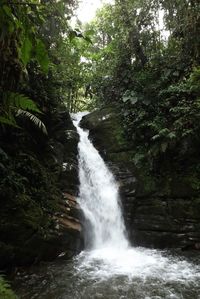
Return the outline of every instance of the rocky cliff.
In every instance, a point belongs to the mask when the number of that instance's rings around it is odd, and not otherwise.
[[[38,132],[33,132],[32,136],[26,135],[19,130],[7,129],[5,136],[1,134],[1,147],[0,152],[1,160],[0,167],[1,171],[0,178],[0,200],[1,204],[0,217],[0,268],[3,269],[19,265],[25,265],[37,262],[41,260],[51,260],[61,255],[68,258],[79,252],[82,248],[83,244],[82,239],[81,212],[76,201],[79,181],[78,176],[77,146],[79,139],[78,135],[69,115],[64,107],[57,112],[47,116],[46,123],[48,131],[48,137],[43,136]]]
[[[133,157],[137,151],[133,144],[128,142],[125,134],[121,117],[120,107],[111,107],[107,106],[88,115],[82,118],[81,126],[90,130],[90,137],[97,148],[115,175],[120,187],[121,201],[126,225],[131,242],[135,245],[162,248],[166,248],[177,247],[185,249],[189,248],[198,249],[200,241],[200,198],[199,189],[193,177],[193,174],[187,171],[179,172],[174,169],[172,161],[168,160],[169,168],[161,173],[152,173],[147,169],[145,165],[137,165]]]

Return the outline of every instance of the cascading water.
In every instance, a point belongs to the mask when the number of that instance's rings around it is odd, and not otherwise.
[[[108,169],[97,151],[89,140],[87,131],[82,130],[79,126],[79,122],[83,114],[78,114],[73,116],[75,125],[80,136],[79,149],[79,167],[80,183],[79,202],[87,220],[86,232],[89,232],[86,240],[88,245],[86,249],[75,258],[70,261],[59,260],[53,263],[46,265],[42,265],[30,275],[28,282],[26,274],[22,281],[17,280],[17,287],[19,291],[20,298],[25,299],[53,299],[57,298],[62,299],[200,299],[200,269],[198,256],[183,256],[179,253],[147,249],[143,248],[131,248],[125,236],[125,230],[118,199],[118,188],[113,176]]]
[[[87,113],[79,113],[74,116],[74,123],[80,136],[79,149],[79,172],[80,182],[79,203],[89,223],[88,229],[90,233],[89,236],[90,246],[89,250],[84,252],[79,256],[78,271],[87,271],[87,275],[91,274],[94,277],[108,278],[117,275],[127,275],[127,277],[142,277],[145,279],[153,277],[157,279],[161,277],[166,281],[177,280],[184,282],[187,277],[187,282],[199,276],[197,268],[183,260],[175,260],[166,256],[159,251],[141,248],[131,248],[129,245],[125,235],[125,229],[119,203],[118,187],[112,174],[107,167],[96,149],[88,138],[89,132],[82,129],[79,125],[80,119]]]
[[[88,222],[88,228],[89,234],[88,241],[92,249],[96,249],[105,247],[118,248],[128,248],[128,243],[124,233],[125,229],[123,220],[119,204],[118,193],[118,187],[112,174],[106,166],[103,160],[88,138],[89,132],[83,130],[78,126],[83,114],[80,113],[74,122],[80,137],[79,148],[79,172],[80,184],[79,201],[82,209]]]

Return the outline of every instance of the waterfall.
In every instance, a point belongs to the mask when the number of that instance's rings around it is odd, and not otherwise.
[[[125,236],[125,228],[119,203],[119,197],[118,186],[112,174],[98,152],[93,145],[88,136],[89,132],[82,129],[79,125],[81,119],[84,113],[79,113],[73,116],[75,119],[73,123],[76,127],[80,137],[78,148],[79,152],[79,177],[80,181],[79,198],[79,202],[85,216],[87,223],[87,245],[94,249],[109,247],[116,248],[122,248],[124,249],[128,247],[128,242]]]
[[[119,202],[118,187],[112,174],[107,167],[97,151],[88,138],[88,132],[80,128],[79,123],[83,115],[82,113],[73,115],[74,123],[80,136],[79,149],[79,171],[80,181],[79,200],[80,206],[85,215],[87,227],[84,232],[89,232],[86,241],[86,249],[71,260],[58,260],[49,264],[41,263],[41,271],[34,267],[36,274],[30,275],[30,269],[23,280],[17,275],[18,279],[17,286],[21,284],[22,298],[27,299],[67,298],[80,299],[98,298],[135,299],[200,299],[200,270],[199,257],[193,255],[189,258],[179,253],[167,250],[162,251],[160,250],[129,246],[128,242],[125,236],[125,229]]]
[[[19,275],[17,285],[18,286],[21,282],[22,298],[26,299],[33,298],[45,299],[49,298],[98,299],[96,298],[145,299],[200,299],[200,268],[198,256],[193,256],[189,259],[176,252],[164,251],[139,247],[130,247],[125,236],[125,228],[119,203],[118,187],[112,174],[107,167],[97,151],[88,138],[88,132],[80,128],[79,123],[84,113],[73,114],[74,123],[80,136],[79,146],[79,165],[80,187],[78,200],[85,216],[87,226],[85,232],[89,234],[86,237],[86,249],[71,260],[58,260],[49,264],[44,263],[40,266],[42,271],[37,271],[35,275],[30,275],[30,269],[22,281]]]
[[[114,277],[126,276],[133,282],[132,278],[144,281],[159,280],[158,289],[160,284],[166,289],[165,282],[172,283],[176,282],[186,284],[199,279],[200,275],[199,267],[181,258],[177,258],[172,255],[166,255],[166,252],[138,247],[130,247],[125,234],[125,227],[119,203],[119,197],[118,186],[112,174],[88,137],[89,132],[81,128],[79,124],[82,118],[86,113],[73,114],[73,122],[76,127],[80,137],[78,148],[79,154],[79,173],[80,183],[78,200],[81,208],[84,213],[86,221],[86,249],[76,259],[77,263],[76,268],[78,274],[85,278],[97,279],[97,281],[108,280]],[[168,290],[170,295],[162,297],[150,297],[145,295],[141,297],[132,297],[135,298],[183,298],[181,297],[170,297],[177,292]]]

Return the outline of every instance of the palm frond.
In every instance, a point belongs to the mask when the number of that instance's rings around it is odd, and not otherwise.
[[[32,121],[34,125],[40,129],[41,129],[44,134],[48,135],[46,127],[42,121],[36,116],[29,112],[21,109],[18,109],[16,116],[23,116],[27,118],[31,121]]]
[[[0,123],[3,124],[10,125],[16,127],[18,127],[15,120],[15,115],[16,117],[21,116],[23,116],[27,118],[34,123],[35,126],[42,130],[43,133],[47,135],[47,131],[46,127],[42,121],[36,116],[31,112],[40,113],[42,113],[37,106],[35,102],[28,97],[22,94],[13,92],[5,92],[3,96],[4,108],[4,115],[0,116]]]

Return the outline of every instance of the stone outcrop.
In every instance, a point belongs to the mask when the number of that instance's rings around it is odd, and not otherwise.
[[[60,211],[55,214],[54,219],[56,223],[55,228],[57,232],[57,240],[60,245],[58,248],[59,252],[56,254],[59,256],[66,257],[68,258],[73,256],[74,254],[79,253],[83,246],[82,233],[82,225],[80,220],[81,218],[81,211],[75,197],[67,193],[63,193],[63,200],[60,200],[59,205]]]
[[[171,168],[171,173],[164,173],[161,175],[151,175],[145,168],[135,165],[133,157],[135,150],[134,145],[128,142],[124,133],[121,117],[120,108],[108,106],[93,112],[82,119],[81,126],[90,130],[90,137],[97,148],[115,175],[118,182],[121,196],[121,201],[126,225],[131,242],[135,245],[162,248],[173,248],[171,247],[190,249],[190,248],[197,249],[200,241],[200,196],[191,179],[191,174],[187,173],[177,176],[176,169]]]
[[[58,186],[62,192],[59,197],[57,207],[52,215],[53,227],[47,250],[48,253],[39,258],[43,260],[51,260],[61,255],[62,257],[69,258],[78,253],[82,250],[83,246],[82,226],[81,223],[82,214],[75,197],[78,195],[79,180],[78,175],[78,147],[79,137],[74,126],[73,125],[69,113],[65,110],[59,112],[57,116],[51,121],[52,134],[49,143],[51,147],[50,155],[46,158],[51,162],[52,167],[54,167],[58,180]]]
[[[19,154],[14,154],[10,145],[5,142],[4,151],[0,150],[1,165],[4,172],[1,177],[2,181],[1,187],[0,234],[0,269],[7,269],[14,266],[21,266],[36,263],[42,260],[52,260],[61,255],[66,258],[68,258],[80,252],[83,247],[82,228],[81,221],[82,215],[80,210],[76,201],[79,186],[77,149],[79,138],[75,128],[72,123],[69,113],[64,109],[49,116],[46,121],[48,132],[48,138],[42,136],[41,140],[37,144],[37,148],[33,148],[33,144],[25,144],[24,152],[21,154],[23,144],[16,144],[19,148]],[[17,146],[14,152],[18,152]]]
[[[83,216],[79,206],[76,200],[76,196],[78,195],[79,180],[78,175],[78,148],[79,136],[73,124],[68,112],[62,111],[56,119],[56,122],[52,124],[53,130],[55,130],[53,134],[53,141],[54,159],[59,166],[59,181],[63,196],[59,201],[59,207],[60,211],[55,215],[56,223],[56,230],[58,237],[57,243],[61,245],[58,246],[59,252],[59,256],[62,252],[62,256],[70,257],[79,252],[83,247],[83,241],[81,220]]]

